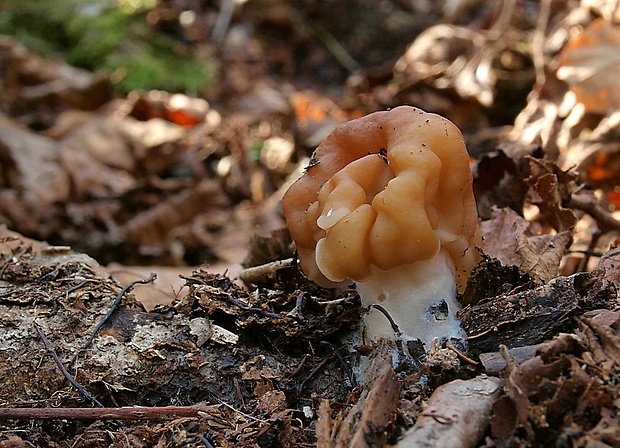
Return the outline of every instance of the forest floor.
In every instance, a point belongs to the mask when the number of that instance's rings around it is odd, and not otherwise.
[[[353,446],[620,447],[620,126],[620,8],[604,1],[406,2],[402,1],[300,2],[251,0],[200,9],[162,1],[148,13],[149,26],[180,39],[189,50],[218,62],[214,83],[198,92],[133,91],[124,96],[114,92],[115,76],[90,72],[38,56],[7,35],[0,42],[0,447],[256,447]],[[280,207],[282,195],[310,163],[312,151],[336,126],[356,117],[406,104],[447,117],[462,130],[467,143],[484,243],[482,257],[461,297],[460,319],[469,338],[465,347],[441,342],[403,363],[401,346],[359,344],[362,307],[355,290],[326,290],[307,280],[296,264],[294,246]],[[224,5],[236,5],[229,16]]]

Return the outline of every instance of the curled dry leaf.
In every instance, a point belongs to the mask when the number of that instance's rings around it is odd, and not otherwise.
[[[480,158],[474,166],[474,191],[476,196],[479,213],[484,220],[491,217],[493,208],[508,207],[519,211],[523,206],[528,187],[524,182],[520,167],[524,155],[516,151],[512,151],[505,145],[497,151],[486,154]],[[521,151],[532,152],[521,145],[516,144],[512,147],[521,147]]]
[[[485,252],[490,256],[498,259],[506,266],[515,265],[523,272],[527,273],[546,282],[554,278],[558,275],[561,260],[571,241],[571,235],[569,231],[551,235],[531,235],[531,224],[511,209],[494,209],[491,220],[483,222],[481,227],[485,240]]]
[[[568,203],[573,192],[577,191],[578,187],[577,182],[578,177],[576,173],[569,171],[562,171],[553,161],[536,159],[528,156],[530,176],[524,181],[530,186],[531,190],[530,201],[538,206],[541,213],[556,231],[561,232],[572,230],[576,223],[577,219],[573,211],[563,206],[563,204]]]
[[[570,232],[566,231],[552,235],[543,235],[527,236],[523,233],[517,236],[515,252],[521,258],[520,269],[546,282],[558,276],[560,263],[569,246],[572,239]]]
[[[228,204],[228,200],[223,194],[218,182],[206,180],[186,189],[142,212],[136,214],[119,228],[119,232],[127,242],[138,245],[160,245],[169,240],[169,233],[181,224],[189,222],[203,211],[206,205],[215,206],[223,206]]]
[[[609,250],[601,259],[597,268],[603,271],[603,280],[606,284],[613,285],[620,285],[620,246],[616,246],[616,247]]]
[[[505,383],[506,398],[501,401],[502,407],[495,410],[493,425],[493,437],[502,446],[533,444],[540,447],[560,437],[570,446],[597,446],[604,436],[606,443],[616,440],[617,431],[607,431],[611,427],[618,428],[618,419],[612,411],[614,400],[618,400],[618,391],[615,382],[617,366],[600,348],[600,343],[611,343],[617,351],[620,343],[613,329],[618,317],[616,312],[615,317],[602,319],[594,325],[590,337],[581,332],[577,335],[563,334],[539,347],[537,356],[519,365],[509,360],[507,379]],[[565,430],[568,421],[574,430]],[[592,359],[596,351],[603,357]],[[589,325],[597,318],[587,320]],[[599,446],[616,446],[612,443]]]
[[[558,78],[568,83],[577,100],[585,106],[587,112],[605,115],[611,109],[620,108],[620,91],[617,87],[617,74],[620,67],[620,33],[617,27],[608,20],[599,18],[587,26],[580,35],[571,40],[564,48],[559,58],[560,65],[557,71]]]
[[[2,161],[2,173],[0,177],[0,185],[4,188],[13,190],[19,198],[22,206],[36,212],[55,202],[62,202],[68,200],[71,185],[69,176],[63,166],[59,146],[55,141],[29,132],[10,118],[0,114],[0,157]]]
[[[105,77],[95,75],[85,70],[69,66],[61,62],[41,58],[34,53],[28,50],[14,39],[3,35],[0,39],[0,65],[3,69],[1,74],[2,82],[2,92],[0,92],[0,100],[3,104],[8,105],[11,112],[19,115],[40,108],[52,107],[91,110],[100,106],[110,99],[110,81]]]
[[[395,79],[400,90],[403,91],[421,83],[439,89],[453,89],[461,98],[473,99],[479,104],[485,107],[499,106],[504,101],[522,101],[530,90],[535,78],[533,66],[530,56],[519,50],[515,43],[520,39],[516,35],[506,39],[497,39],[507,29],[506,25],[512,18],[509,7],[498,12],[496,21],[491,25],[491,29],[478,31],[466,27],[444,24],[431,26],[420,34],[394,66]],[[494,109],[495,117],[509,115],[508,108],[502,106]],[[496,27],[504,29],[492,29]]]

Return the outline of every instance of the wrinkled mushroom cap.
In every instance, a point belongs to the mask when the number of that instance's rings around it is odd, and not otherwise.
[[[433,259],[443,247],[454,261],[457,284],[461,289],[478,258],[474,245],[479,244],[478,221],[468,157],[462,134],[454,124],[442,117],[413,107],[401,106],[388,111],[376,112],[340,125],[319,145],[307,170],[286,192],[282,204],[289,228],[297,246],[301,267],[308,278],[327,287],[347,279],[360,282],[371,276],[371,265],[386,271],[401,265]]]

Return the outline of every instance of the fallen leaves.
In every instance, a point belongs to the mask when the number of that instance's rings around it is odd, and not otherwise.
[[[483,222],[482,230],[485,237],[485,253],[492,257],[499,259],[506,266],[516,265],[520,270],[546,282],[558,276],[561,261],[571,242],[571,233],[566,231],[551,235],[547,234],[541,235],[532,234],[530,223],[510,209],[494,209],[491,220]]]
[[[432,20],[444,4],[428,2],[353,2],[334,6],[374,25],[363,27],[345,14],[324,14],[323,5],[246,2],[231,18],[229,34],[220,29],[220,48],[208,50],[222,58],[218,82],[210,89],[191,95],[152,91],[111,99],[108,79],[37,57],[9,39],[0,39],[0,109],[0,221],[33,237],[87,251],[101,261],[172,264],[169,275],[185,274],[172,292],[162,283],[136,290],[103,328],[94,348],[78,358],[75,376],[103,401],[146,404],[210,402],[208,415],[111,430],[100,422],[68,432],[68,424],[13,426],[25,440],[2,436],[0,444],[47,442],[105,446],[127,440],[134,445],[184,446],[207,441],[218,446],[311,446],[316,443],[394,444],[407,427],[429,423],[442,430],[457,431],[469,417],[477,417],[479,432],[466,425],[460,442],[501,446],[532,445],[617,446],[620,442],[617,407],[620,342],[618,333],[620,136],[616,71],[618,64],[617,7],[601,0],[561,2],[485,2],[463,7],[473,18],[452,16],[452,24]],[[360,321],[359,301],[352,291],[326,291],[307,281],[294,264],[294,250],[278,209],[282,191],[306,164],[311,150],[335,124],[369,112],[408,102],[444,114],[460,124],[468,141],[484,238],[483,257],[464,296],[461,317],[470,337],[468,353],[440,345],[416,366],[382,357],[371,379],[351,389],[348,361],[376,353],[368,346],[351,347],[350,335]],[[62,357],[70,360],[111,300],[125,267],[117,265],[108,273],[87,257],[70,254],[68,248],[41,249],[42,244],[3,229],[0,233],[1,326],[4,364],[3,402],[10,404],[79,405],[79,397],[63,383],[28,328],[35,316]],[[445,390],[481,381],[485,372],[499,389],[485,395],[485,409],[451,416],[444,410],[469,401],[471,393],[451,395]],[[204,37],[220,12],[206,4],[196,15],[192,29]],[[158,5],[158,26],[174,26],[182,11]],[[267,274],[246,277],[246,288],[233,281],[243,259],[247,274],[265,268]],[[358,70],[349,76],[337,58],[350,50]],[[140,309],[134,298],[149,300],[149,314]],[[191,274],[186,264],[206,264]],[[377,16],[391,27],[376,28]],[[492,417],[486,406],[494,400]]]
[[[557,70],[558,78],[568,83],[577,100],[585,106],[587,112],[604,115],[610,110],[615,109],[620,106],[620,93],[616,87],[616,75],[620,67],[620,31],[608,20],[599,18],[586,26],[582,33],[570,40],[559,55],[559,66]]]
[[[594,317],[582,319],[581,329],[574,335],[561,335],[539,347],[537,356],[521,364],[508,366],[507,393],[506,397],[497,402],[493,423],[493,433],[500,443],[532,443],[542,445],[559,438],[578,446],[587,445],[598,440],[606,446],[615,446],[618,440],[613,415],[614,402],[618,397],[618,391],[613,378],[618,372],[617,353],[610,347],[617,347],[612,328],[618,321],[618,313],[609,311],[595,312]]]

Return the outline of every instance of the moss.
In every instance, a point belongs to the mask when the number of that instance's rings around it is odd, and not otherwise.
[[[190,49],[171,36],[166,35],[148,26],[146,21],[147,7],[129,9],[118,3],[107,0],[38,0],[34,2],[25,2],[21,0],[6,0],[0,7],[0,33],[14,36],[27,47],[45,57],[62,57],[71,65],[93,71],[111,74],[118,91],[125,93],[134,89],[159,89],[173,91],[197,91],[211,84],[212,60],[200,60],[192,54]]]

